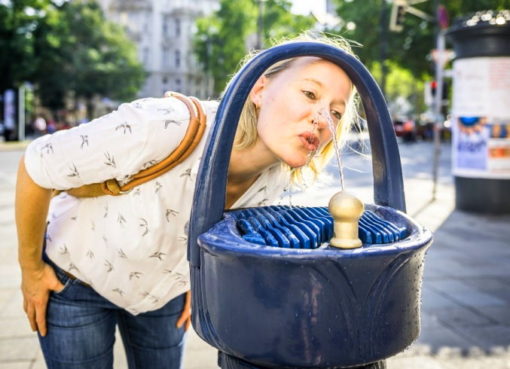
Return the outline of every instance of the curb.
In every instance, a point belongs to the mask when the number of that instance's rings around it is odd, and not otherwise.
[[[25,141],[5,142],[0,142],[0,152],[13,151],[18,151],[25,150],[25,149],[31,141],[25,140]]]

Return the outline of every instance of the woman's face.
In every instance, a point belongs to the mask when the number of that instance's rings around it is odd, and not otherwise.
[[[252,101],[259,110],[257,129],[259,138],[257,144],[262,147],[268,157],[272,156],[275,162],[279,160],[294,168],[301,167],[309,161],[310,156],[331,140],[333,134],[328,123],[329,116],[332,124],[336,124],[344,112],[352,89],[352,83],[343,70],[334,63],[315,57],[302,57],[293,61],[289,67],[270,77],[262,76],[255,85],[250,94]]]

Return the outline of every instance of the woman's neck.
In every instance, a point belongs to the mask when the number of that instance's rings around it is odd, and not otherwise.
[[[231,155],[228,172],[228,184],[234,185],[252,181],[258,177],[264,170],[272,166],[278,162],[278,159],[261,144],[259,140],[255,144],[247,148],[241,149],[233,149]]]
[[[248,189],[257,179],[264,170],[274,165],[278,161],[273,155],[262,148],[257,144],[245,149],[232,149],[227,178],[226,199],[226,208],[230,208]]]

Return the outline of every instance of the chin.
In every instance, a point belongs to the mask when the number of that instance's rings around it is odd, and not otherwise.
[[[293,158],[288,160],[284,160],[285,163],[289,166],[294,169],[296,169],[300,168],[304,166],[308,163],[308,157],[304,157],[306,158]]]

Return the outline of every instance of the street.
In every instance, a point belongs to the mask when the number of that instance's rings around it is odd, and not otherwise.
[[[425,142],[400,144],[406,192],[407,211],[417,222],[433,231],[435,240],[426,258],[424,284],[422,294],[422,333],[417,342],[404,352],[388,360],[388,369],[431,369],[476,368],[510,369],[510,292],[508,285],[510,270],[506,265],[510,262],[510,216],[484,216],[454,211],[454,193],[450,169],[450,144],[443,144],[436,201],[431,201],[432,144]],[[35,334],[31,331],[22,309],[22,298],[19,290],[20,276],[17,264],[16,239],[14,220],[14,189],[17,164],[22,154],[22,148],[0,148],[0,264],[0,369],[36,369],[45,367]],[[369,157],[352,152],[343,156],[346,189],[366,202],[372,202],[372,177]],[[303,194],[294,194],[287,200],[295,205],[327,205],[330,196],[338,190],[338,172],[333,159],[320,183]],[[216,368],[216,352],[192,333],[186,349],[185,368]],[[115,369],[127,368],[121,346],[117,339]]]

